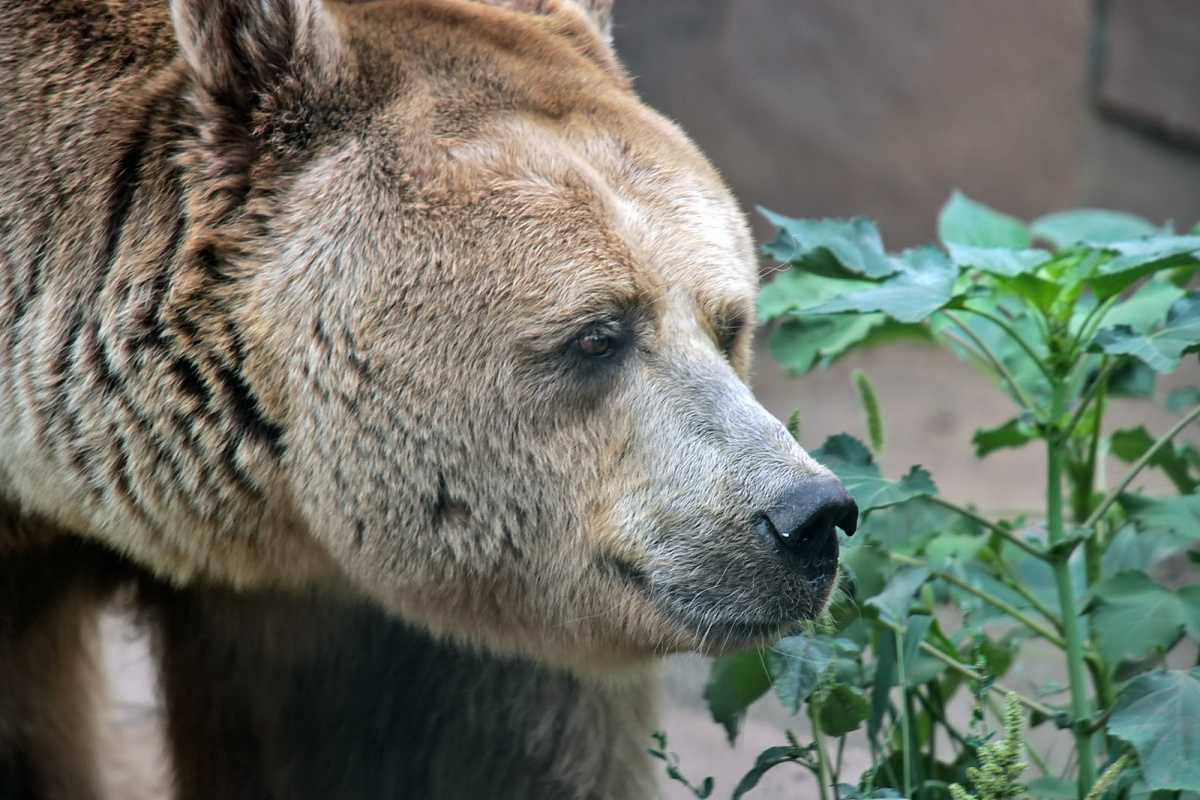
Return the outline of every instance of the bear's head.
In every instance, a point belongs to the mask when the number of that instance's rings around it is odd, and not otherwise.
[[[278,479],[303,525],[354,586],[405,620],[455,640],[581,670],[615,667],[676,650],[721,651],[756,643],[822,611],[836,582],[839,528],[853,533],[858,510],[841,484],[802,450],[747,389],[757,278],[754,251],[744,218],[719,176],[678,129],[640,103],[606,42],[607,3],[410,0],[349,4],[303,0],[175,0],[173,12],[197,118],[195,139],[184,160],[198,176],[192,214],[213,219],[192,235],[232,264],[252,387],[264,411],[285,432]]]

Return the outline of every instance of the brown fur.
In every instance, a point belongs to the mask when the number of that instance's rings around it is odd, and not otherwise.
[[[637,101],[607,42],[609,0],[397,0],[346,4],[313,0],[174,0],[170,10],[148,0],[2,0],[0,21],[0,574],[21,576],[0,594],[19,622],[0,622],[0,686],[37,702],[0,700],[0,778],[17,798],[94,798],[86,666],[91,615],[118,581],[138,569],[143,607],[157,632],[180,797],[644,797],[653,790],[643,740],[652,724],[653,657],[676,650],[721,651],[759,641],[824,607],[837,566],[831,528],[809,557],[781,551],[765,516],[828,477],[748,395],[746,376],[756,270],[746,227],[722,182],[682,134]],[[588,358],[580,343],[598,330],[616,345],[612,359]]]

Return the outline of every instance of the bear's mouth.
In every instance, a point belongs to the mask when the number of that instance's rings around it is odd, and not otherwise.
[[[737,604],[717,604],[699,599],[711,593],[713,586],[680,586],[661,581],[662,575],[652,579],[651,571],[636,563],[618,556],[602,557],[602,564],[613,578],[652,602],[677,630],[687,631],[688,649],[696,649],[710,655],[719,655],[773,641],[805,622],[816,618],[824,609],[838,570],[837,558],[806,563],[803,570],[788,570],[790,587],[781,585],[768,592],[760,583],[757,601],[737,609]],[[794,602],[780,602],[780,596],[791,596]]]

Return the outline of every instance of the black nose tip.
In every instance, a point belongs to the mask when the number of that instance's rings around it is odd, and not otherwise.
[[[838,526],[849,536],[857,529],[858,505],[839,480],[829,478],[799,482],[780,499],[776,506],[764,514],[778,542],[789,551],[801,556],[819,554],[829,541],[836,542],[833,529]]]

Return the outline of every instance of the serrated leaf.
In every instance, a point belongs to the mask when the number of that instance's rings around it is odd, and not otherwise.
[[[842,479],[863,512],[892,506],[917,497],[937,495],[937,489],[928,471],[918,465],[914,465],[906,475],[898,481],[891,481],[866,475],[849,476]]]
[[[880,235],[874,223],[863,218],[844,220],[825,219],[817,220],[794,220],[759,207],[760,212],[779,230],[776,240],[763,248],[768,255],[782,262],[790,263],[806,272],[833,278],[866,278],[876,280],[892,275],[896,270],[885,253]]]
[[[1058,250],[1081,243],[1092,244],[1105,244],[1155,235],[1163,232],[1140,216],[1124,212],[1099,209],[1084,208],[1050,214],[1035,220],[1030,227],[1034,237],[1050,243]]]
[[[772,333],[769,339],[769,347],[774,358],[795,375],[803,375],[818,367],[824,368],[854,349],[871,346],[903,338],[928,338],[928,333],[920,327],[893,322],[882,314],[863,314],[859,315],[816,315],[786,319]]]
[[[795,267],[778,273],[760,291],[758,299],[758,314],[761,322],[769,323],[787,314],[818,305],[846,293],[873,286],[870,281],[828,278],[803,272]]]
[[[1173,372],[1180,364],[1184,354],[1200,346],[1200,293],[1193,293],[1175,302],[1171,307],[1164,325],[1150,333],[1142,333],[1127,325],[1120,325],[1098,331],[1089,349],[1116,355],[1128,354],[1139,358],[1156,371],[1166,373]]]
[[[713,659],[709,678],[705,685],[704,696],[714,720],[725,728],[730,744],[736,740],[741,722],[749,705],[767,692],[771,684],[766,664],[768,658],[762,649],[753,649],[729,656]]]
[[[1100,301],[1118,294],[1144,277],[1165,270],[1200,265],[1200,236],[1161,236],[1107,244],[1103,249],[1116,256],[1101,264],[1096,273],[1084,282],[1093,289]]]
[[[1147,281],[1129,296],[1124,298],[1104,315],[1104,326],[1128,325],[1138,332],[1147,333],[1163,324],[1172,306],[1185,296],[1186,292],[1167,280],[1152,279]]]
[[[1200,760],[1195,757],[1200,751],[1200,667],[1187,671],[1157,671],[1137,676],[1120,692],[1108,723],[1108,733],[1129,743],[1136,751],[1146,782],[1151,789],[1200,791]]]
[[[1118,502],[1129,518],[1141,529],[1168,528],[1192,540],[1200,540],[1200,495],[1182,496],[1158,499],[1130,493],[1124,493],[1118,497]]]
[[[875,672],[870,694],[871,712],[867,721],[867,733],[872,739],[877,736],[882,726],[882,721],[891,707],[891,690],[897,683],[896,660],[897,662],[896,631],[886,628],[880,632],[874,649],[877,656],[875,664]]]
[[[859,544],[843,550],[841,560],[842,569],[848,572],[852,578],[855,597],[861,600],[877,595],[885,587],[888,577],[895,571],[894,563],[878,546]]]
[[[917,663],[921,644],[924,640],[933,622],[933,617],[927,614],[917,614],[909,617],[905,624],[902,648],[905,669],[908,674],[909,684],[917,683],[911,680],[913,671]]]
[[[950,256],[955,263],[994,275],[1010,277],[1031,273],[1054,257],[1049,251],[1038,249],[1018,249],[1010,247],[988,247],[961,245],[951,242],[946,245]]]
[[[827,636],[801,634],[783,638],[771,646],[769,653],[769,666],[776,693],[783,707],[793,714],[797,712],[801,704],[806,701],[836,654],[836,644]]]
[[[1040,437],[1036,428],[1018,418],[1013,418],[995,428],[982,428],[977,430],[972,439],[977,457],[981,458],[996,450],[1008,448],[1018,448]]]
[[[890,626],[900,630],[905,625],[917,591],[923,586],[930,576],[930,571],[923,567],[912,567],[900,571],[889,581],[885,589],[877,595],[867,600],[866,604],[875,608],[879,613],[880,619]]]
[[[848,684],[839,683],[832,686],[820,696],[818,717],[822,731],[829,736],[838,737],[858,729],[870,714],[870,702],[862,690]]]
[[[1188,547],[1194,540],[1169,529],[1158,529],[1151,535],[1147,536],[1134,525],[1124,525],[1110,540],[1103,555],[1103,575],[1109,576],[1128,570],[1148,571],[1165,557]]]
[[[997,285],[1010,293],[1022,298],[1044,313],[1050,313],[1068,290],[1077,289],[1078,283],[1069,285],[1027,273],[1009,277],[999,277],[995,278]]]
[[[1108,379],[1108,391],[1110,396],[1117,397],[1147,398],[1153,396],[1157,379],[1157,373],[1143,361],[1135,359],[1128,359],[1113,369]]]
[[[927,247],[905,252],[898,262],[902,267],[899,272],[876,286],[842,295],[821,305],[809,309],[810,313],[825,314],[852,312],[881,312],[902,323],[919,323],[951,301],[958,270],[938,248]]]
[[[865,445],[847,434],[839,434],[828,438],[820,450],[812,451],[811,455],[837,475],[857,502],[861,512],[892,506],[915,497],[935,495],[937,488],[928,472],[919,466],[915,466],[899,481],[891,481],[883,478]]]
[[[939,213],[938,226],[939,237],[945,245],[952,243],[969,246],[990,247],[1027,248],[1031,240],[1029,228],[1018,219],[1001,213],[968,198],[956,189]]]
[[[1161,446],[1148,462],[1148,466],[1163,470],[1181,494],[1189,494],[1196,489],[1197,483],[1191,478],[1189,465],[1186,459],[1170,442]],[[1110,439],[1110,450],[1114,455],[1127,463],[1133,463],[1142,457],[1156,441],[1143,425],[1138,427],[1114,431]]]
[[[1093,588],[1089,607],[1093,637],[1099,653],[1112,662],[1123,657],[1140,658],[1156,651],[1166,651],[1180,638],[1190,615],[1187,601],[1149,578],[1144,572],[1130,571],[1117,574]]]
[[[757,786],[763,775],[772,768],[781,764],[790,762],[794,760],[791,748],[786,746],[779,746],[766,749],[759,754],[754,765],[742,778],[737,785],[732,795],[732,800],[737,800]]]

